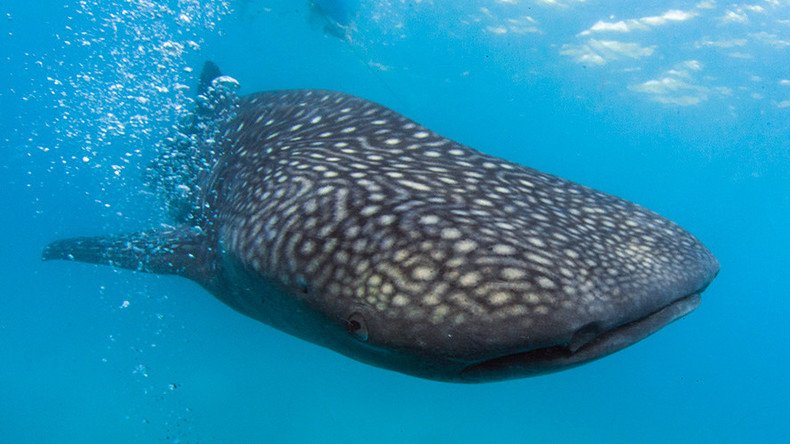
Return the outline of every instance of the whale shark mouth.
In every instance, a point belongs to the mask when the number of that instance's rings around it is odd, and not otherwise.
[[[579,330],[568,344],[558,345],[505,355],[469,365],[461,371],[461,379],[470,382],[479,380],[502,379],[538,375],[572,367],[600,358],[620,350],[645,338],[670,323],[688,314],[701,303],[700,291],[681,298],[641,318],[600,333],[595,324],[589,324]]]

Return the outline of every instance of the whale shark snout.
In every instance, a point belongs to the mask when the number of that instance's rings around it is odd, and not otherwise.
[[[437,301],[430,286],[421,287],[420,276],[401,274],[402,286],[423,289],[419,296],[398,302],[403,306],[391,308],[398,315],[372,311],[363,313],[356,323],[364,326],[366,344],[410,357],[403,360],[403,371],[425,377],[455,382],[480,382],[544,374],[577,366],[611,354],[641,340],[694,310],[700,303],[700,295],[718,274],[719,263],[707,248],[686,231],[669,221],[636,205],[628,204],[616,223],[593,224],[577,239],[568,239],[563,248],[551,248],[551,235],[540,237],[546,240],[512,250],[496,246],[466,252],[464,261],[475,264],[475,268],[455,273],[453,259],[431,264],[430,252],[407,260],[436,270],[450,289],[441,289],[447,297]],[[613,236],[619,240],[604,249],[596,247],[597,240]],[[480,266],[490,261],[494,249],[506,255],[493,266]],[[632,235],[611,232],[619,223],[632,228]],[[396,266],[385,262],[373,273]],[[430,239],[430,229],[414,237]],[[411,358],[431,364],[415,367]],[[400,259],[396,247],[393,262]],[[492,241],[497,246],[504,239]],[[485,295],[474,300],[472,295]]]
[[[458,379],[466,382],[477,382],[482,380],[503,379],[536,375],[571,368],[602,357],[620,350],[641,340],[673,321],[693,311],[700,303],[700,294],[692,294],[640,319],[633,320],[608,331],[601,331],[596,328],[581,330],[575,333],[570,343],[509,354],[475,363],[463,368]],[[575,339],[581,339],[581,344],[574,344]]]
[[[716,259],[705,249],[701,247],[698,269],[688,274],[682,283],[675,282],[666,286],[678,290],[655,294],[653,300],[658,309],[630,317],[623,316],[615,309],[611,311],[614,320],[609,328],[604,327],[600,317],[592,316],[590,322],[572,333],[569,341],[566,334],[558,337],[554,345],[531,349],[528,344],[523,351],[508,354],[471,363],[462,369],[457,380],[464,382],[505,379],[536,375],[571,368],[598,359],[618,351],[644,339],[670,323],[685,316],[697,308],[701,301],[701,294],[718,274],[719,265]],[[679,297],[675,297],[689,284],[697,290]],[[671,301],[665,305],[660,305],[667,300]]]

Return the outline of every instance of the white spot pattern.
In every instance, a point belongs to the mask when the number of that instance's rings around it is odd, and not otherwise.
[[[236,119],[227,124],[238,136],[225,142],[226,156],[210,175],[214,188],[206,197],[206,208],[218,208],[217,224],[222,245],[243,264],[287,287],[305,286],[308,303],[342,320],[360,303],[398,324],[404,338],[415,337],[447,342],[439,326],[451,325],[483,339],[490,328],[508,320],[514,337],[540,317],[563,328],[579,328],[568,320],[594,318],[606,322],[606,304],[643,307],[653,293],[665,291],[713,260],[695,239],[671,222],[636,205],[544,173],[496,159],[442,137],[388,109],[362,99],[338,93],[311,90],[264,93],[242,99]]]

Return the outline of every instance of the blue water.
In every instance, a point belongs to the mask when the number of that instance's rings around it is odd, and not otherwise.
[[[342,23],[345,35],[318,26],[308,1],[193,1],[5,0],[0,7],[0,203],[0,442],[740,442],[790,442],[790,347],[790,229],[790,1],[777,0],[748,3],[566,0],[400,1],[395,0],[325,1],[323,23]],[[624,351],[572,370],[541,377],[473,386],[436,383],[370,367],[291,337],[235,313],[189,281],[64,262],[40,263],[41,246],[58,237],[138,230],[165,221],[158,199],[143,188],[141,175],[169,124],[185,111],[201,62],[213,59],[247,91],[316,87],[342,90],[383,103],[457,141],[640,203],[678,222],[701,239],[719,258],[723,269],[694,313]]]

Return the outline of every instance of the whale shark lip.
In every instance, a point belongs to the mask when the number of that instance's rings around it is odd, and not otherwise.
[[[538,375],[572,367],[600,358],[620,350],[645,338],[670,323],[686,315],[698,307],[701,301],[700,290],[676,300],[643,317],[626,323],[595,335],[595,329],[583,329],[568,343],[504,355],[472,364],[464,368],[461,373],[461,379],[473,382],[480,380],[503,379]]]

